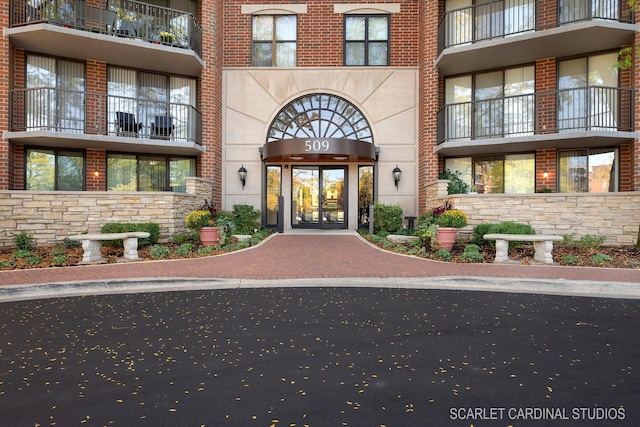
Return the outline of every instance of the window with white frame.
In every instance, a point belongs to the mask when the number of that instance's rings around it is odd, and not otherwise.
[[[254,15],[252,18],[252,66],[261,67],[296,67],[297,42],[297,15]]]

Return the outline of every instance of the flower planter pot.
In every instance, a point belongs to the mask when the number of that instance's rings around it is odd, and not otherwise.
[[[440,227],[436,233],[436,238],[440,243],[438,248],[449,251],[452,249],[455,243],[458,231],[458,228]]]
[[[214,246],[218,244],[220,239],[219,232],[219,227],[202,227],[199,232],[200,238],[202,244],[208,246]]]

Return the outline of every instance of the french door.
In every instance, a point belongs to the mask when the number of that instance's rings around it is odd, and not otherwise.
[[[342,166],[292,166],[292,228],[313,228],[332,229],[347,228],[347,216],[346,209],[347,203],[346,168]]]

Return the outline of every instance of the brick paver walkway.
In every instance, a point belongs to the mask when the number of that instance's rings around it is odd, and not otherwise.
[[[308,278],[342,278],[439,277],[444,276],[584,280],[607,282],[640,282],[640,270],[552,266],[477,264],[459,264],[427,260],[390,253],[373,247],[355,235],[283,235],[274,236],[258,247],[225,255],[193,259],[143,262],[9,271],[0,272],[0,284],[33,284],[133,278],[213,278],[266,280]]]

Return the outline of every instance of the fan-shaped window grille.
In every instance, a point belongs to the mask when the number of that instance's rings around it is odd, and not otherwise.
[[[267,142],[296,138],[330,138],[343,139],[373,143],[371,129],[364,115],[351,103],[340,97],[327,94],[312,94],[297,98],[284,107],[273,120],[268,133]]]

